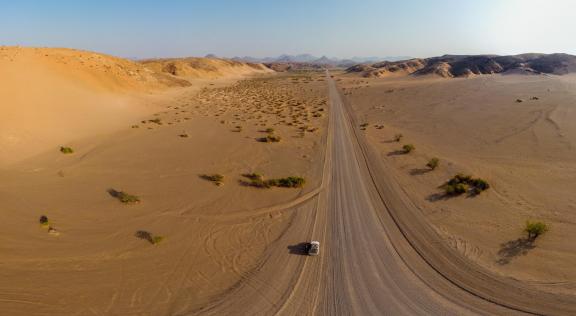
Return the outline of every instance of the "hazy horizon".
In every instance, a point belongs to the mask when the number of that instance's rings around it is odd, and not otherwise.
[[[293,1],[289,3],[271,3],[264,1],[240,2],[221,0],[208,3],[199,1],[179,1],[169,4],[146,1],[126,1],[119,3],[108,1],[81,3],[70,1],[58,1],[47,3],[36,1],[22,1],[4,4],[0,17],[0,45],[15,46],[67,47],[100,52],[123,57],[143,58],[215,55],[223,57],[248,56],[261,58],[288,54],[292,55],[305,54],[342,58],[375,56],[379,57],[398,56],[427,57],[448,54],[474,54],[565,53],[576,54],[576,42],[567,40],[576,28],[576,21],[569,16],[576,8],[576,4],[568,0],[507,0],[468,1],[446,0],[432,2],[418,1],[410,3],[370,0],[355,4],[345,1]]]

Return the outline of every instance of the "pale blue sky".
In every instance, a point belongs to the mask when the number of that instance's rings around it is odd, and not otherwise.
[[[417,57],[425,57],[446,54],[478,54],[483,53],[510,54],[526,52],[563,52],[576,54],[576,1],[570,0],[374,0],[293,0],[287,1],[239,0],[107,1],[8,1],[0,0],[0,45],[17,45],[79,48],[126,57],[196,56],[212,53],[222,56],[250,55],[260,57],[304,53],[339,57],[407,55]]]

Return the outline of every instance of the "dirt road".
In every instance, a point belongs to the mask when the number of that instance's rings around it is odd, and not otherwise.
[[[385,179],[385,168],[359,135],[360,131],[342,100],[334,81],[330,79],[328,83],[331,102],[329,130],[327,134],[323,184],[319,195],[303,203],[294,211],[291,226],[269,249],[258,266],[233,288],[210,305],[194,312],[201,314],[306,315],[509,315],[535,314],[568,315],[576,313],[576,305],[573,297],[555,295],[537,290],[529,285],[505,278],[497,277],[468,262],[444,244],[391,179]],[[308,257],[303,254],[301,243],[311,239],[319,240],[322,246],[320,257]]]

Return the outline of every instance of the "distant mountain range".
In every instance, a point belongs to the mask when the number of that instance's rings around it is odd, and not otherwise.
[[[576,56],[565,54],[539,54],[533,53],[507,56],[489,55],[450,55],[421,59],[411,59],[393,62],[389,61],[370,64],[360,64],[347,68],[348,73],[359,73],[365,77],[380,77],[404,75],[435,75],[443,77],[467,77],[477,75],[501,73],[532,74],[554,74],[559,75],[571,73],[576,73]]]
[[[257,58],[248,56],[231,58],[232,60],[255,63],[274,64],[280,63],[287,64],[296,64],[296,63],[313,65],[343,67],[347,67],[362,63],[372,63],[384,61],[395,61],[408,59],[411,57],[403,56],[375,57],[354,57],[347,59],[343,59],[324,56],[318,57],[310,54],[290,55],[285,54],[277,57],[273,57]]]

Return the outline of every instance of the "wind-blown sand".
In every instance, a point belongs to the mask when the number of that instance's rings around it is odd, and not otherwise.
[[[192,81],[192,87],[175,77],[160,75],[139,64],[90,53],[67,50],[50,50],[44,61],[44,50],[14,48],[4,63],[12,73],[11,89],[1,90],[3,113],[11,114],[0,131],[4,143],[0,167],[2,212],[7,224],[0,234],[1,292],[0,308],[9,315],[72,314],[177,314],[196,309],[215,299],[250,272],[270,243],[281,235],[288,226],[296,209],[288,208],[315,195],[320,182],[327,107],[323,74],[279,75],[274,74],[238,81],[229,79]],[[242,173],[257,172],[268,178],[300,176],[308,181],[302,189],[281,188],[261,189],[242,185]],[[139,196],[140,203],[124,205],[108,193],[109,188]],[[266,128],[274,128],[273,134],[282,137],[279,143],[258,143]],[[156,246],[136,236],[142,230],[165,239]],[[218,186],[201,178],[202,173],[224,175],[224,185]],[[59,234],[50,234],[39,223],[40,215],[46,215]],[[61,154],[60,144],[74,148],[74,154]],[[16,135],[18,142],[8,143],[5,135]],[[17,72],[16,64],[26,65],[27,73]],[[130,71],[144,74],[131,82]]]
[[[125,125],[136,116],[148,114],[155,110],[142,101],[141,94],[166,88],[191,85],[186,81],[153,72],[136,63],[95,53],[66,49],[3,47],[0,51],[0,113],[0,165],[24,159],[51,148],[66,144],[77,139],[113,130]]]
[[[483,76],[471,79],[449,79],[404,77],[383,79],[368,79],[343,75],[338,82],[357,115],[369,125],[365,132],[370,142],[381,151],[381,157],[396,167],[391,170],[404,189],[448,242],[471,259],[501,274],[549,287],[554,290],[574,293],[576,249],[573,241],[576,237],[576,201],[573,194],[576,183],[576,129],[573,123],[576,118],[576,79],[575,75],[557,76],[533,76],[501,75]],[[476,197],[443,197],[439,186],[459,171],[486,179],[492,187]],[[550,225],[550,231],[536,240],[535,244],[526,243],[523,227],[526,220],[542,220]],[[425,165],[432,156],[440,158],[439,170],[429,171]],[[404,144],[415,144],[416,152],[406,155],[399,152]],[[393,137],[399,133],[405,135],[400,142],[394,142]]]

